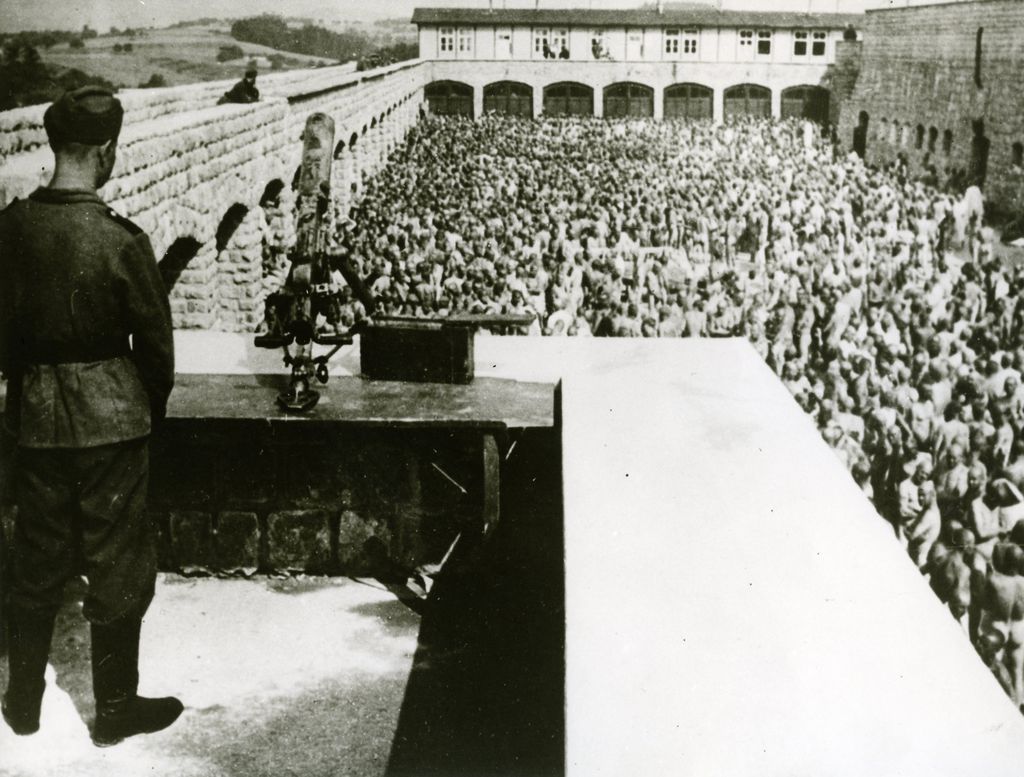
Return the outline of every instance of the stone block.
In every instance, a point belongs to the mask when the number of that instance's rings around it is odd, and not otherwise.
[[[169,518],[171,550],[175,566],[185,573],[208,570],[212,568],[214,559],[213,548],[213,527],[212,516],[209,512],[195,511],[171,511]]]
[[[214,320],[212,314],[206,313],[204,314],[188,314],[180,318],[180,323],[175,321],[176,326],[188,329],[207,329],[211,328]]]
[[[361,575],[372,574],[379,571],[372,568],[372,558],[368,556],[365,549],[367,541],[373,538],[379,539],[385,549],[391,546],[391,533],[386,521],[380,518],[365,517],[352,510],[344,510],[341,514],[338,526],[338,563],[340,572],[349,575]]]
[[[330,517],[326,510],[288,510],[270,513],[267,520],[268,562],[273,569],[284,571],[299,571],[315,574],[327,572],[332,566]]]
[[[257,516],[254,512],[232,511],[225,511],[218,514],[215,538],[215,566],[221,571],[242,571],[248,574],[254,573],[259,565],[259,525]]]

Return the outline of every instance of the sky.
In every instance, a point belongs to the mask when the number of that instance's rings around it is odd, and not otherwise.
[[[0,31],[9,32],[25,29],[80,29],[84,23],[104,33],[110,26],[163,27],[176,22],[205,17],[232,18],[270,13],[337,21],[350,20],[370,21],[383,18],[408,18],[416,6],[452,5],[486,7],[488,0],[195,0],[194,0],[0,0]],[[937,0],[721,0],[726,7],[771,10],[801,10],[857,12],[867,7],[914,4]],[[640,6],[644,0],[539,0],[540,7],[567,7],[620,8]],[[533,7],[536,0],[494,0],[495,7]]]

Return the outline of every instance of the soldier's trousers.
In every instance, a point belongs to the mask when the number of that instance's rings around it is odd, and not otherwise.
[[[11,558],[11,605],[28,611],[55,611],[61,604],[65,583],[84,569],[89,585],[82,612],[91,623],[106,624],[127,619],[141,619],[153,597],[156,573],[155,530],[144,509],[148,484],[148,438],[83,449],[17,449],[14,476],[15,500],[18,507]]]

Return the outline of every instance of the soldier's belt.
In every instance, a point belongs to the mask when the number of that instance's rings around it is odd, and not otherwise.
[[[26,344],[21,356],[22,362],[27,365],[51,365],[73,363],[87,363],[105,361],[128,355],[131,351],[127,338],[117,337],[89,343],[60,343],[54,342]]]

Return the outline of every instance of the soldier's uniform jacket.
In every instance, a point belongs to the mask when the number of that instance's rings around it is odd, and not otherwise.
[[[85,448],[140,438],[150,434],[152,419],[163,418],[174,377],[173,342],[169,304],[148,237],[135,224],[113,212],[94,192],[39,188],[25,200],[15,202],[0,214],[0,369],[8,380],[6,424],[21,446],[35,448]]]

